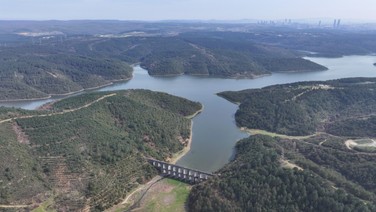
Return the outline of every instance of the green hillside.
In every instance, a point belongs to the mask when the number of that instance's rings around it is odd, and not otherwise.
[[[162,160],[167,159],[187,145],[187,140],[190,136],[190,129],[191,121],[184,117],[192,114],[201,109],[201,104],[165,94],[143,90],[128,90],[116,92],[92,93],[65,99],[53,104],[49,111],[29,112],[20,110],[2,109],[2,121],[9,117],[16,117],[12,120],[0,123],[0,158],[0,169],[4,174],[0,175],[0,204],[13,204],[30,205],[28,209],[39,206],[42,201],[52,201],[49,207],[62,210],[75,211],[85,208],[89,208],[94,211],[101,211],[119,202],[134,188],[139,184],[147,181],[157,174],[156,170],[146,161],[145,157],[152,157]]]
[[[302,82],[290,84],[269,86],[261,89],[253,89],[235,92],[223,92],[219,95],[229,100],[240,104],[235,116],[238,125],[252,129],[260,129],[251,131],[256,134],[240,141],[236,146],[236,156],[230,163],[217,172],[217,176],[193,188],[189,198],[189,211],[376,211],[376,184],[374,180],[376,176],[375,119],[374,112],[376,108],[375,95],[376,78],[350,78],[322,82]]]
[[[195,186],[190,193],[188,207],[190,211],[312,211],[376,211],[376,184],[373,179],[376,175],[375,164],[376,155],[362,155],[347,149],[340,139],[333,137],[319,137],[307,140],[282,140],[266,136],[256,135],[240,141],[236,146],[237,153],[235,159],[219,171],[217,177],[212,178],[202,184]],[[325,144],[320,144],[316,142],[325,140]]]
[[[309,135],[319,132],[326,132],[335,135],[362,136],[375,136],[374,130],[375,126],[376,93],[374,91],[376,88],[376,78],[350,78],[321,82],[305,82],[282,85],[271,86],[260,89],[254,89],[235,92],[225,92],[218,94],[231,101],[240,103],[239,108],[235,116],[237,124],[241,127],[246,127],[252,129],[260,129],[281,134],[292,135]]]
[[[183,33],[175,36],[127,36],[120,38],[108,38],[92,36],[72,36],[63,41],[57,43],[55,39],[45,41],[39,44],[32,44],[24,43],[12,46],[0,46],[0,100],[7,100],[43,98],[58,94],[65,94],[95,87],[106,85],[114,81],[132,78],[132,68],[127,64],[139,64],[148,71],[150,75],[160,75],[164,76],[185,74],[235,78],[251,78],[276,72],[297,72],[326,70],[328,68],[302,58],[300,54],[295,51],[263,43],[254,42],[246,39],[236,39],[219,34],[197,34]]]
[[[259,75],[268,74],[275,72],[298,71],[310,71],[327,70],[323,66],[301,58],[293,51],[264,44],[259,44],[251,42],[245,40],[235,41],[231,39],[219,39],[213,36],[203,35],[197,37],[189,34],[184,34],[174,37],[142,37],[107,39],[99,39],[89,42],[85,45],[82,43],[75,44],[78,51],[82,54],[98,54],[111,56],[132,63],[140,62],[141,66],[148,70],[150,75],[178,75],[182,74],[199,75],[207,75],[221,77],[229,77],[233,78],[246,77],[251,78]]]
[[[71,52],[66,52],[58,48],[54,48],[49,46],[44,47],[34,46],[29,47],[25,46],[4,48],[0,52],[0,59],[1,63],[0,70],[0,100],[6,100],[40,98],[47,97],[54,94],[65,94],[104,85],[116,80],[129,79],[132,75],[132,68],[127,64],[119,60],[103,58],[82,56]]]

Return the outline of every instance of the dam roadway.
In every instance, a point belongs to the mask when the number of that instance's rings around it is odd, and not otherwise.
[[[213,174],[188,168],[173,164],[169,164],[169,163],[157,160],[151,158],[147,158],[148,162],[160,171],[161,175],[181,181],[186,182],[193,184],[201,182],[206,180],[215,175],[213,175]]]

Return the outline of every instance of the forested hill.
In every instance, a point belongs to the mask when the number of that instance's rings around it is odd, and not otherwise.
[[[151,75],[178,75],[182,74],[201,75],[236,78],[237,77],[246,77],[251,78],[257,76],[274,72],[311,71],[326,70],[326,67],[301,58],[296,52],[289,50],[265,44],[260,44],[244,40],[236,40],[204,35],[200,36],[191,36],[187,33],[172,37],[136,37],[126,38],[100,39],[76,46],[78,52],[89,55],[96,54],[100,54],[109,56],[133,63],[139,62],[141,66],[147,69]]]
[[[376,78],[349,78],[336,80],[320,82],[304,82],[266,87],[261,89],[254,89],[235,92],[224,92],[219,95],[233,102],[240,103],[239,108],[235,115],[237,126],[253,129],[259,129],[287,135],[309,135],[319,132],[325,132],[335,135],[358,136],[367,136],[376,137],[376,118],[374,112],[376,108]]]
[[[95,56],[83,56],[73,52],[70,52],[62,48],[48,45],[44,46],[35,45],[29,46],[6,47],[0,48],[0,100],[30,99],[35,98],[44,98],[54,94],[56,95],[69,93],[104,85],[117,80],[123,80],[131,78],[132,74],[132,69],[128,64],[123,61]]]
[[[193,187],[189,197],[188,207],[189,211],[214,211],[218,212],[225,211],[281,211],[285,212],[310,211],[331,211],[336,212],[349,211],[361,211],[370,212],[376,210],[376,184],[374,180],[376,176],[376,155],[359,154],[346,148],[343,140],[333,137],[318,137],[314,139],[302,140],[282,140],[266,136],[256,135],[240,141],[236,146],[237,153],[235,159],[219,171],[216,176],[201,184]]]
[[[190,193],[188,205],[189,211],[325,211],[376,211],[376,149],[375,145],[376,119],[374,112],[376,108],[376,78],[349,78],[322,82],[302,82],[234,92],[224,92],[219,95],[233,102],[240,103],[239,109],[236,113],[236,121],[239,126],[270,131],[250,131],[257,134],[238,142],[236,146],[236,155],[233,161],[217,172],[217,176],[212,178],[200,185],[194,187]],[[309,136],[290,136],[292,135],[311,135]]]
[[[27,209],[32,209],[43,204],[40,208],[58,209],[62,211],[77,211],[86,208],[92,211],[101,211],[119,202],[133,189],[138,185],[147,181],[157,174],[156,170],[146,161],[145,157],[153,157],[160,160],[166,160],[186,146],[190,137],[191,121],[185,117],[193,114],[202,108],[199,103],[166,94],[144,90],[128,90],[124,91],[91,93],[65,99],[45,107],[49,110],[37,111],[29,111],[1,108],[0,113],[0,179],[0,205],[30,205]]]
[[[299,54],[293,51],[265,44],[254,43],[243,39],[238,41],[228,38],[218,38],[211,36],[193,36],[187,34],[172,36],[160,36],[109,38],[90,36],[75,36],[61,42],[56,42],[56,38],[52,39],[33,38],[43,40],[42,44],[21,44],[8,47],[0,46],[0,100],[6,100],[44,98],[54,94],[64,94],[94,87],[102,86],[117,80],[129,79],[132,75],[132,69],[128,64],[138,63],[149,71],[150,75],[178,75],[183,74],[238,78],[250,78],[275,72],[309,71],[326,70],[323,66],[302,58]]]

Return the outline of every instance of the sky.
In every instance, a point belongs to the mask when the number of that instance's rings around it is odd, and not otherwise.
[[[266,20],[285,19],[329,18],[351,19],[358,20],[371,20],[376,21],[376,0],[0,0],[0,20],[65,20],[88,19],[131,20],[229,20],[252,19]]]

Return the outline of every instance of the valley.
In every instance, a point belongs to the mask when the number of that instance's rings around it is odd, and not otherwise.
[[[374,141],[376,73],[372,65],[376,60],[374,54],[373,31],[364,31],[361,35],[351,30],[277,28],[252,25],[188,24],[162,24],[94,22],[86,28],[71,28],[57,21],[54,34],[44,22],[28,25],[30,32],[23,33],[8,26],[0,37],[0,92],[0,130],[0,171],[0,209],[8,211],[77,211],[121,211],[131,208],[135,211],[141,210],[236,211],[254,210],[309,211],[375,211],[374,165],[375,155]],[[146,161],[148,157],[215,174],[212,179],[194,186],[161,177],[155,168]],[[66,21],[76,26],[88,23]],[[94,34],[96,24],[102,28]]]

